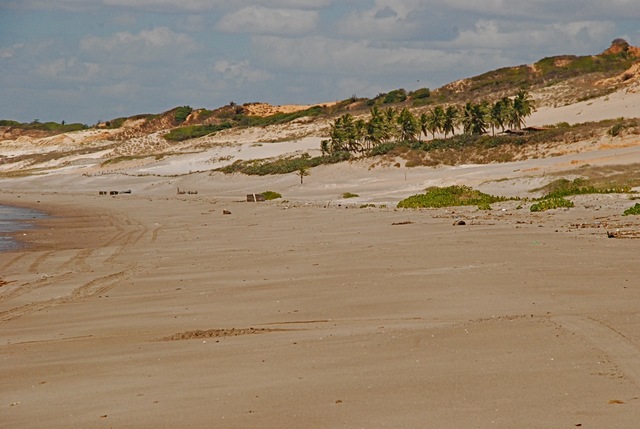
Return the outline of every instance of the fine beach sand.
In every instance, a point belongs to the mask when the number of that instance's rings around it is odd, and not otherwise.
[[[0,348],[0,427],[13,428],[570,428],[634,428],[640,420],[640,269],[638,257],[640,218],[621,214],[635,203],[625,194],[571,196],[576,207],[531,214],[526,203],[511,201],[494,204],[489,212],[472,207],[431,210],[395,210],[396,201],[434,185],[465,184],[497,195],[522,196],[550,180],[546,175],[584,165],[616,165],[640,163],[638,136],[587,151],[514,163],[414,169],[368,166],[359,162],[314,168],[303,185],[295,174],[262,178],[203,173],[180,176],[81,175],[73,172],[0,181],[0,203],[39,208],[52,216],[18,235],[26,247],[0,255]],[[244,203],[245,195],[270,189],[283,193],[285,201]],[[98,190],[131,189],[132,194],[98,195]],[[343,192],[357,193],[360,198],[342,200]],[[199,193],[177,195],[176,187]],[[153,168],[173,168],[169,162]]]
[[[122,195],[115,197],[69,193],[50,194],[33,191],[5,193],[2,202],[38,206],[55,216],[22,236],[34,247],[0,255],[1,273],[10,283],[2,288],[0,311],[1,364],[0,415],[3,427],[127,427],[315,428],[328,427],[503,427],[634,427],[640,417],[638,339],[640,329],[637,240],[607,238],[606,229],[638,231],[639,222],[618,215],[630,203],[625,195],[579,197],[573,210],[536,214],[514,208],[514,201],[495,206],[490,214],[474,209],[403,211],[285,203],[248,203],[228,198]],[[452,226],[457,219],[466,219],[467,226]]]

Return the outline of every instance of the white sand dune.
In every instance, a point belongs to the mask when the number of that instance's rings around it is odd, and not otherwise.
[[[571,178],[584,166],[640,164],[639,136],[594,136],[592,141],[573,144],[555,156],[508,163],[433,168],[382,166],[363,160],[314,168],[302,184],[296,174],[259,177],[210,171],[236,159],[259,159],[318,149],[321,134],[279,143],[266,143],[255,129],[251,133],[227,133],[198,153],[131,160],[100,168],[100,159],[71,157],[33,175],[0,179],[0,203],[35,207],[54,215],[19,235],[27,246],[0,256],[0,428],[162,428],[167,427],[264,428],[556,428],[635,428],[640,420],[640,312],[640,266],[637,262],[640,216],[621,216],[636,201],[626,194],[571,196],[575,208],[532,213],[526,201],[504,201],[485,211],[472,207],[420,210],[396,210],[397,201],[433,185],[465,184],[497,195],[526,196],[561,172]],[[637,115],[637,94],[623,93],[573,106],[540,109],[530,120],[531,125]],[[268,190],[282,193],[282,200],[246,203],[245,195]],[[97,195],[102,190],[132,190],[131,194]],[[177,189],[199,192],[177,195]],[[360,195],[344,200],[344,192]]]

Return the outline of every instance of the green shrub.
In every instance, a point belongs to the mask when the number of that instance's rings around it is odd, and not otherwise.
[[[273,191],[266,191],[261,194],[265,197],[265,200],[273,200],[282,198],[282,196],[280,193]]]
[[[492,210],[492,208],[490,204],[486,202],[481,202],[483,203],[478,204],[478,209],[481,210]]]
[[[200,137],[217,132],[221,130],[227,129],[233,126],[227,122],[222,124],[202,125],[195,125],[176,128],[163,136],[167,141],[182,141]]]
[[[425,99],[431,97],[431,92],[429,88],[421,88],[414,91],[409,94],[412,99],[416,100],[421,99]]]
[[[20,123],[16,121],[8,120],[0,120],[0,126],[8,126],[28,130],[33,130],[46,131],[60,133],[82,130],[89,128],[87,125],[79,123],[66,123],[63,121],[62,123],[50,122],[42,123],[36,120],[30,123]]]
[[[488,206],[492,203],[506,200],[504,197],[498,197],[483,193],[466,186],[450,186],[445,188],[435,187],[427,189],[425,194],[420,194],[409,197],[403,200],[398,203],[398,208],[435,208],[457,206],[479,205]]]
[[[617,123],[608,130],[608,134],[613,137],[615,137],[619,135],[625,127],[624,124],[621,123]]]
[[[544,187],[550,191],[542,198],[558,198],[575,195],[595,194],[616,193],[627,193],[631,191],[631,188],[627,186],[611,187],[607,188],[603,187],[596,187],[592,185],[586,180],[581,178],[577,178],[572,181],[562,178],[550,183]]]
[[[564,207],[568,208],[575,207],[573,202],[561,197],[552,197],[550,198],[545,198],[534,204],[530,208],[530,212],[540,212],[552,209],[560,208]]]
[[[385,143],[379,144],[372,148],[372,149],[369,153],[370,156],[378,156],[387,154],[398,146],[398,143],[393,143],[389,142],[391,143]]]
[[[304,117],[313,117],[325,114],[328,110],[322,106],[316,105],[304,110],[297,111],[289,113],[278,113],[264,117],[256,116],[237,115],[234,120],[238,125],[251,127],[254,126],[262,126],[282,124]]]
[[[342,196],[343,199],[356,198],[360,196],[358,194],[354,194],[349,192],[344,192]]]
[[[193,110],[190,106],[182,106],[177,108],[176,108],[174,116],[175,122],[178,124],[180,124],[186,120]]]
[[[295,158],[291,157],[274,160],[257,160],[245,161],[239,160],[230,165],[221,168],[215,171],[220,171],[226,174],[237,173],[241,173],[249,175],[257,175],[261,176],[279,174],[286,174],[299,171],[302,168],[306,169],[325,164],[333,164],[348,160],[351,155],[347,152],[338,152],[329,156],[311,157],[307,154],[305,154]]]
[[[402,89],[398,89],[390,92],[385,95],[383,99],[383,104],[387,104],[403,102],[407,99],[407,95],[406,90]]]
[[[640,203],[636,203],[635,205],[625,210],[623,213],[624,216],[633,215],[640,215]]]

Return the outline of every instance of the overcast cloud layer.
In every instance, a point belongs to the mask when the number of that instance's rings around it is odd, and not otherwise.
[[[232,102],[240,103],[262,101],[274,104],[311,104],[344,99],[353,95],[370,97],[399,88],[413,90],[422,87],[435,88],[452,81],[501,67],[530,63],[547,56],[563,54],[596,54],[607,48],[612,40],[621,36],[634,45],[640,45],[640,1],[631,0],[387,0],[0,0],[0,119],[80,122],[91,123],[141,113],[158,113],[179,105],[213,108]]]

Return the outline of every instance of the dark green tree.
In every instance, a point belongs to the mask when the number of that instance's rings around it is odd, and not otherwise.
[[[412,112],[407,108],[403,108],[399,114],[397,120],[399,127],[400,139],[403,141],[412,141],[416,140],[416,136],[419,134],[420,130],[419,124]]]
[[[419,118],[418,120],[420,129],[420,135],[419,133],[420,138],[423,135],[428,138],[428,131],[429,133],[428,125],[429,121],[428,120],[428,116],[426,113],[422,113]]]
[[[444,133],[446,139],[449,133],[455,136],[455,129],[458,121],[459,112],[457,106],[449,105],[444,112],[443,122],[441,129]]]
[[[486,112],[483,104],[478,104],[470,102],[467,102],[462,112],[461,122],[463,127],[463,129],[466,134],[479,135],[486,133],[487,122],[486,119]]]
[[[427,114],[428,118],[427,124],[427,128],[432,134],[432,138],[435,138],[435,133],[442,131],[444,122],[445,114],[443,107],[438,105],[436,106]]]
[[[535,102],[529,93],[525,90],[519,90],[513,99],[511,112],[510,125],[515,128],[520,129],[525,125],[525,119],[535,111]]]

